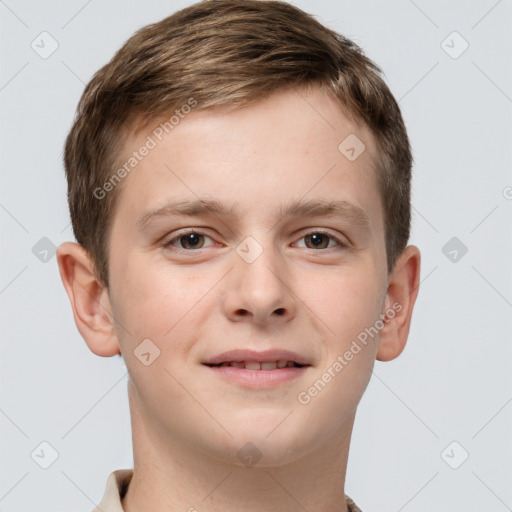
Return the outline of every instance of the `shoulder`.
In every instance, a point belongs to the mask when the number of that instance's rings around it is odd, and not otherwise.
[[[362,511],[349,496],[345,496],[347,505],[347,511],[350,512],[362,512]]]
[[[123,512],[121,503],[121,499],[125,494],[129,484],[133,475],[133,469],[119,469],[110,473],[107,480],[103,496],[101,500],[97,505],[92,512]]]

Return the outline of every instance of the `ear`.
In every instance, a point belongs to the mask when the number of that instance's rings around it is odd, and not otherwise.
[[[88,253],[81,245],[70,242],[65,242],[58,247],[57,254],[57,259],[60,275],[71,304],[76,325],[89,348],[94,354],[106,357],[121,354],[107,288],[103,286],[95,274],[93,265]]]
[[[418,248],[412,245],[405,248],[403,252],[397,260],[394,270],[389,277],[385,303],[385,310],[381,313],[386,314],[384,326],[380,332],[377,360],[382,361],[390,361],[399,356],[405,347],[408,337],[413,309],[419,289],[421,255]]]

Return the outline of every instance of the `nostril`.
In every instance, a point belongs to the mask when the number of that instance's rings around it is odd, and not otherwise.
[[[275,310],[275,313],[281,316],[285,313],[285,312],[284,308],[279,308]]]

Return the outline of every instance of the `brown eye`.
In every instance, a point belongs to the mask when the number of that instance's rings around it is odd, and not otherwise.
[[[315,252],[322,252],[322,250],[336,249],[340,250],[348,248],[349,244],[343,241],[343,239],[334,235],[329,232],[319,231],[311,231],[300,238],[299,241],[294,244],[294,246],[308,249],[319,250]]]
[[[311,234],[305,235],[304,239],[308,248],[318,248],[323,249],[328,248],[329,242],[330,237],[324,233],[315,233]]]
[[[163,244],[166,249],[177,251],[185,251],[190,252],[190,251],[202,249],[209,246],[205,242],[206,239],[212,239],[210,237],[199,232],[194,231],[190,231],[187,233],[182,233],[175,236]]]
[[[200,248],[204,242],[204,235],[197,233],[193,232],[179,237],[179,241],[183,249],[195,249]]]

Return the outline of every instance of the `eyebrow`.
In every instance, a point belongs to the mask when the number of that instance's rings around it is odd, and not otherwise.
[[[313,200],[305,201],[297,200],[280,207],[279,214],[281,218],[290,217],[296,218],[300,217],[329,216],[349,219],[353,224],[367,232],[371,232],[371,223],[368,215],[361,207],[344,200]],[[209,215],[229,217],[239,217],[236,204],[228,205],[214,199],[198,199],[196,200],[180,200],[168,203],[162,207],[143,214],[137,221],[137,227],[141,232],[153,219],[177,216],[190,216]]]

